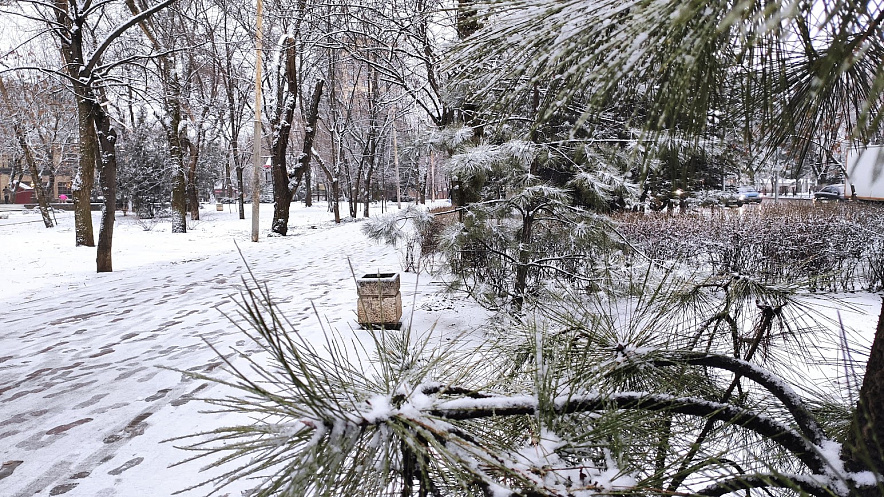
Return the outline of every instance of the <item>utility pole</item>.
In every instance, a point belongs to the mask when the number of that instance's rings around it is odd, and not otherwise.
[[[262,57],[262,37],[263,0],[257,0],[256,29],[256,69],[255,92],[255,115],[253,139],[253,160],[254,166],[252,186],[252,230],[251,237],[253,242],[259,242],[259,222],[261,175],[263,165],[261,161],[261,141],[262,135],[261,114],[262,88],[261,79]]]
[[[398,151],[396,129],[396,118],[397,110],[393,109],[393,124],[392,128],[393,148],[393,154],[395,171],[395,175],[397,198],[397,208],[401,210],[401,187],[399,171]]]

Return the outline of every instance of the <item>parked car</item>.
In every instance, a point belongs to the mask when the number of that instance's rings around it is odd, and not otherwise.
[[[835,184],[831,185],[827,185],[820,190],[814,193],[814,200],[845,200],[845,186],[842,184]]]
[[[737,188],[730,187],[722,191],[720,191],[718,195],[719,203],[727,207],[734,206],[741,207],[745,203],[745,199],[740,193]]]
[[[743,203],[761,203],[763,199],[761,195],[754,187],[750,186],[739,186],[737,190],[739,200]]]
[[[688,205],[697,205],[701,207],[724,206],[741,206],[742,202],[739,198],[739,194],[735,188],[731,188],[724,190],[702,190],[691,193],[687,199]]]

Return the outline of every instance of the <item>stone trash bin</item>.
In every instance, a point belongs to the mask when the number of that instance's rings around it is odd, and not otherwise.
[[[359,324],[366,328],[371,327],[399,328],[401,324],[402,310],[402,304],[400,288],[400,277],[398,273],[376,273],[374,274],[367,274],[357,279],[357,292],[358,296],[357,309],[358,320]]]

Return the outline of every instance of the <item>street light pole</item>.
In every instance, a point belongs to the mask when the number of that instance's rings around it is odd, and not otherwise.
[[[396,115],[399,110],[394,108],[393,113],[392,135],[393,143],[393,153],[395,173],[396,188],[397,204],[397,208],[401,210],[401,197],[400,176],[399,172],[398,149],[397,145],[396,122]]]
[[[262,41],[263,0],[257,0],[256,29],[256,69],[255,92],[255,116],[253,138],[253,162],[254,166],[252,186],[252,228],[251,237],[253,242],[259,242],[259,213],[260,201],[261,169],[263,165],[261,161],[261,140],[262,136],[261,113],[262,88],[261,81],[262,55]]]

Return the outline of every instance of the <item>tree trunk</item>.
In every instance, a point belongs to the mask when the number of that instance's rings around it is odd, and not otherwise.
[[[24,172],[19,159],[14,157],[10,162],[10,180],[6,187],[11,203],[15,203],[15,196],[17,188],[21,183],[23,178]]]
[[[83,38],[95,32],[87,21],[87,16],[96,12],[91,2],[79,2],[72,0],[54,0],[54,22],[49,23],[59,43],[66,71],[71,80],[77,105],[80,154],[79,161],[72,187],[72,196],[74,200],[76,243],[80,245],[94,246],[90,200],[99,148],[103,146],[107,155],[100,158],[103,177],[102,188],[105,195],[105,215],[102,221],[102,238],[107,243],[99,251],[98,271],[110,271],[110,251],[116,198],[116,161],[114,150],[116,137],[110,126],[109,118],[101,107],[96,92],[102,75],[93,73],[101,64],[101,59],[110,42],[122,36],[126,29],[136,24],[142,23],[155,13],[171,4],[175,0],[163,0],[143,12],[133,13],[133,17],[117,29],[86,57]],[[96,125],[101,125],[103,134],[101,146],[96,131]],[[107,262],[101,262],[106,251]]]
[[[239,215],[239,219],[245,219],[244,210],[244,200],[243,196],[244,186],[244,168],[241,164],[236,167],[236,174],[238,191],[239,191],[237,199],[238,209]]]
[[[179,161],[173,157],[171,187],[172,233],[186,233],[186,182],[184,169]]]
[[[54,224],[48,203],[47,196],[42,184],[42,178],[37,168],[36,163],[23,131],[19,123],[15,123],[13,127],[18,139],[24,155],[25,161],[29,169],[36,198],[43,221],[46,228],[52,228]]]
[[[95,125],[98,130],[98,136],[101,149],[99,173],[99,178],[101,190],[104,197],[96,259],[97,267],[97,272],[112,272],[112,243],[115,218],[117,179],[117,168],[115,147],[117,135],[114,129],[110,125],[110,117],[95,103],[98,108],[94,111]]]
[[[878,475],[884,475],[884,410],[884,339],[884,300],[882,306],[876,331],[854,415],[844,450],[844,456],[847,469],[854,471],[870,470]],[[855,495],[863,497],[882,496],[882,487],[879,483],[878,488],[870,488]]]
[[[519,247],[518,262],[513,293],[513,307],[516,312],[521,311],[524,303],[527,286],[527,278],[529,270],[529,264],[531,253],[528,247],[532,239],[532,235],[534,219],[534,210],[526,210],[523,214],[523,223],[519,239]],[[531,209],[531,205],[526,209]]]
[[[238,140],[240,128],[240,122],[238,116],[236,102],[236,90],[231,61],[232,57],[230,49],[230,44],[225,44],[225,65],[226,69],[225,78],[225,88],[228,104],[228,116],[231,133],[230,141],[232,161],[236,177],[238,193],[237,199],[239,219],[245,219],[243,196],[244,187],[243,180],[243,166],[238,147]],[[228,188],[230,185],[230,172],[228,167],[226,177]],[[224,22],[227,23],[227,11],[225,7],[225,15]],[[232,192],[224,192],[228,197],[232,196]]]
[[[341,220],[340,215],[339,199],[340,195],[340,183],[338,179],[338,172],[336,166],[333,165],[331,169],[329,169],[319,155],[316,155],[317,162],[327,178],[326,198],[330,208],[334,214],[336,224],[340,224]],[[331,197],[329,197],[329,189],[331,192]]]
[[[333,208],[335,223],[339,224],[341,223],[340,206],[340,182],[336,176],[332,182]]]
[[[234,162],[233,153],[231,153],[225,166],[224,175],[225,173],[224,180],[222,190],[222,194],[224,197],[231,198],[233,189],[232,185],[232,181],[231,170],[235,168]]]
[[[315,85],[311,100],[307,118],[307,124],[301,153],[299,157],[298,165],[295,171],[295,190],[301,182],[303,175],[308,173],[311,166],[311,162],[313,155],[313,146],[315,139],[316,129],[319,116],[319,106],[324,86],[324,80],[318,80]]]
[[[364,180],[364,210],[363,214],[367,219],[370,215],[369,209],[371,198],[371,183],[377,159],[378,115],[379,82],[378,73],[374,68],[370,66],[369,91],[368,99],[369,121],[369,132],[367,144],[367,152],[368,166]]]
[[[191,220],[200,220],[199,205],[199,199],[197,185],[197,170],[199,155],[199,138],[196,144],[185,138],[186,147],[189,152],[189,156],[187,174],[187,194]]]
[[[48,182],[45,190],[48,196],[48,200],[58,201],[57,193],[55,189],[56,181],[55,159],[53,151],[51,149],[51,145],[47,146],[48,151],[47,156],[49,159],[48,174],[47,172]]]
[[[424,176],[423,181],[420,174],[419,165],[419,161],[415,161],[414,165],[413,174],[415,186],[415,190],[414,201],[416,206],[418,203],[425,204],[424,185],[426,179]]]
[[[181,136],[181,90],[177,72],[173,66],[175,62],[171,56],[165,56],[161,62],[163,69],[163,76],[166,95],[165,100],[166,111],[169,118],[169,125],[166,131],[172,165],[171,188],[172,233],[186,233],[187,191],[184,161],[184,148]]]
[[[296,103],[297,91],[296,68],[296,51],[295,40],[293,36],[289,36],[284,39],[282,49],[285,66],[284,77],[279,82],[286,85],[282,88],[278,88],[279,102],[281,102],[276,110],[276,115],[274,119],[271,149],[271,172],[273,187],[274,204],[273,219],[270,232],[283,236],[287,235],[287,226],[289,219],[290,207],[294,191],[289,185],[290,181],[286,160],[286,155]]]
[[[287,142],[294,110],[294,99],[295,95],[290,89],[291,107],[286,109],[285,126],[280,126],[280,136],[285,132],[285,142],[275,134],[274,140],[280,139],[281,151],[274,145],[273,160],[275,164],[272,168],[275,201],[274,216],[272,231],[281,235],[286,235],[289,216],[291,199],[302,182],[303,178],[310,166],[319,112],[319,105],[325,81],[320,80],[316,82],[309,107],[302,150],[294,174],[290,178],[285,163],[285,148]],[[294,47],[292,45],[291,68],[292,79],[294,76]]]
[[[371,198],[371,179],[373,175],[374,169],[374,156],[369,158],[370,163],[364,179],[364,206],[363,217],[368,218],[370,214],[369,210]]]
[[[312,181],[312,167],[309,167],[305,172],[304,176],[305,188],[305,207],[312,207],[313,188]]]
[[[346,187],[349,193],[348,197],[348,206],[349,216],[352,218],[356,218],[358,205],[358,175],[355,183],[352,178],[352,174],[348,165],[345,169],[347,183]],[[356,185],[354,188],[354,182]]]
[[[67,72],[71,79],[77,106],[79,145],[79,157],[72,184],[72,195],[74,206],[75,244],[79,246],[95,246],[91,213],[91,193],[93,188],[98,145],[94,125],[91,102],[94,98],[92,88],[83,83],[84,78],[88,78],[91,74],[80,74],[86,66],[86,60],[83,50],[83,37],[85,30],[86,19],[76,11],[70,11],[75,5],[63,0],[55,0],[55,23],[65,29],[57,31]]]
[[[167,52],[159,57],[164,94],[163,101],[166,113],[169,118],[169,124],[166,130],[169,151],[172,162],[171,193],[172,233],[186,233],[187,191],[186,171],[184,157],[184,149],[187,145],[186,137],[182,138],[181,121],[182,106],[181,99],[181,85],[175,55]],[[168,47],[162,46],[158,40],[155,31],[150,25],[149,21],[145,18],[137,23],[151,43],[154,49],[158,51],[165,51]],[[132,15],[137,15],[142,11],[134,0],[126,0],[126,4]]]
[[[91,114],[91,106],[81,92],[88,91],[84,85],[74,84],[77,96],[79,143],[79,152],[78,163],[72,183],[72,196],[74,208],[75,242],[77,246],[95,247],[91,209],[91,193],[94,185],[95,167],[97,156],[97,139]]]

